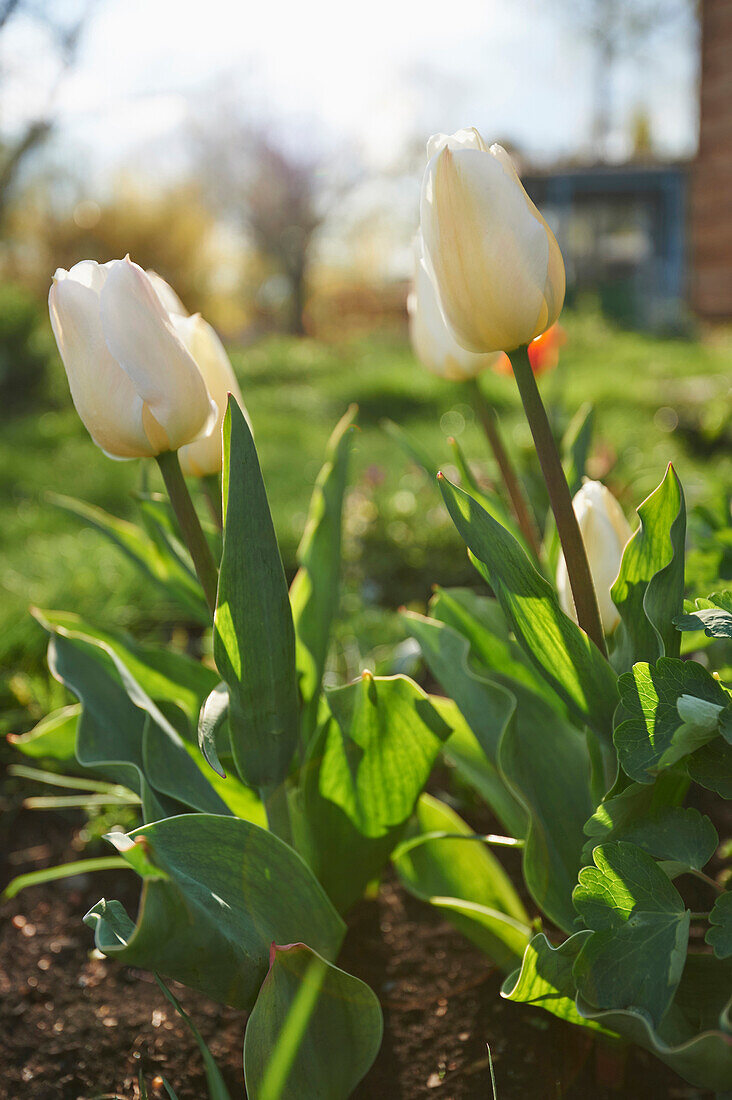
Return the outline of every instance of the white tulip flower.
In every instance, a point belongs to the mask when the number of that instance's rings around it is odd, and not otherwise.
[[[503,353],[478,354],[468,351],[456,342],[445,322],[434,282],[429,273],[420,234],[415,244],[416,263],[413,287],[407,301],[410,337],[415,355],[426,368],[438,375],[452,381],[463,381],[475,377],[485,369],[497,366],[499,360],[503,358]]]
[[[624,549],[632,533],[631,529],[615,497],[601,482],[585,479],[584,483],[573,499],[573,508],[577,518],[595,588],[604,633],[609,636],[619,624],[620,616],[611,597],[611,590],[619,572]],[[569,582],[565,560],[562,554],[558,564],[556,580],[560,605],[565,613],[577,621],[576,611]]]
[[[60,269],[55,272],[49,298],[51,324],[66,371],[75,407],[95,443],[112,458],[148,457],[180,448],[211,428],[216,412],[198,366],[177,333],[174,324],[146,273],[128,258],[101,264],[88,260],[76,264],[68,271]]]
[[[474,353],[507,352],[530,342],[557,321],[564,300],[565,274],[561,253],[553,233],[522,186],[508,153],[498,144],[487,146],[477,129],[469,129],[451,135],[437,134],[430,139],[427,149],[429,159],[422,184],[421,227],[426,255],[433,273],[444,315],[458,343]]]

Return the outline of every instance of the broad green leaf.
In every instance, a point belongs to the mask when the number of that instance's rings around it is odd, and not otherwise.
[[[409,834],[410,840],[398,848],[394,856],[394,864],[403,884],[411,893],[441,910],[447,919],[503,968],[514,966],[525,950],[530,934],[529,918],[507,874],[485,844],[473,838],[473,830],[447,805],[428,795],[422,795],[417,808],[415,825]],[[428,839],[429,834],[443,832],[451,836]],[[461,840],[460,835],[471,838]]]
[[[594,932],[584,944],[574,964],[573,972],[579,992],[588,1003],[600,1009],[640,1009],[647,1012],[654,1025],[658,1027],[672,1000],[686,961],[690,915],[677,891],[653,859],[635,845],[621,841],[599,846],[593,850],[594,867],[583,868],[579,874],[579,883],[573,894],[574,905],[585,923]]]
[[[67,764],[75,760],[75,749],[78,725],[81,708],[77,703],[56,710],[44,717],[30,730],[25,734],[8,736],[9,743],[27,756],[37,759],[53,759],[61,763]]]
[[[583,1019],[594,1021],[650,1051],[687,1081],[699,1088],[708,1089],[726,1097],[732,1083],[732,1045],[730,1041],[730,990],[732,986],[732,966],[709,955],[689,955],[675,997],[658,1030],[654,1028],[647,1013],[641,1009],[601,1011],[591,1006],[581,996],[577,1000],[577,1007]]]
[[[224,501],[224,538],[214,625],[214,657],[222,679],[228,684],[230,695],[229,723],[233,756],[241,778],[251,786],[265,788],[276,787],[286,778],[298,737],[299,707],[295,662],[295,635],[285,577],[254,443],[249,426],[234,398],[230,396],[223,427],[224,453],[223,495]]]
[[[227,788],[227,798],[222,800],[211,781],[202,772],[200,759],[194,746],[184,740],[131,674],[118,647],[113,649],[105,642],[59,628],[54,631],[49,649],[49,666],[53,674],[81,699],[83,710],[78,729],[76,755],[80,765],[102,769],[103,773],[129,787],[141,796],[145,820],[179,813],[188,808],[224,814],[229,812],[229,800],[239,809],[248,808],[247,816],[257,816],[257,806],[250,807],[251,798],[236,781]],[[135,672],[145,672],[145,666],[138,660]]]
[[[688,773],[692,780],[728,800],[732,800],[732,748],[722,737],[717,737],[691,755],[686,762]]]
[[[715,956],[720,959],[732,957],[732,891],[728,891],[717,898],[711,911],[709,919],[711,926],[705,937],[707,943],[713,948]]]
[[[498,746],[501,737],[516,708],[516,697],[507,689],[472,671],[468,666],[469,642],[446,624],[407,611],[403,617],[406,627],[420,645],[423,657],[431,673],[451,695],[482,747],[488,759],[494,766],[497,762]]]
[[[661,657],[676,658],[680,651],[680,637],[674,625],[674,618],[682,612],[684,587],[684,547],[686,528],[686,513],[682,487],[673,467],[669,465],[662,483],[637,509],[640,525],[626,545],[619,574],[611,593],[621,618],[613,661],[619,670],[625,671],[638,661],[654,662]]]
[[[155,974],[156,982],[166,998],[184,1022],[191,1033],[202,1055],[207,1082],[209,1100],[230,1100],[229,1093],[217,1064],[209,1048],[199,1030],[180,1002],[159,976]]]
[[[701,870],[711,858],[719,843],[718,835],[710,819],[692,807],[677,807],[669,808],[639,820],[634,826],[614,833],[613,840],[621,839],[633,844],[660,860],[672,861],[695,870]]]
[[[609,793],[585,824],[584,831],[591,840],[586,846],[584,856],[588,862],[591,857],[591,850],[595,845],[622,838],[625,832],[638,828],[644,820],[656,816],[671,807],[680,805],[686,794],[689,784],[688,777],[684,772],[670,769],[661,773],[653,784],[640,784],[632,782],[618,791]]]
[[[516,720],[509,724],[501,739],[498,758],[499,770],[513,793],[524,805],[529,817],[529,825],[523,857],[523,873],[526,884],[536,903],[553,922],[566,931],[573,930],[576,916],[570,899],[581,863],[584,840],[583,826],[594,807],[590,781],[591,767],[586,738],[551,712],[552,719],[541,725],[518,725],[522,707],[519,703]]]
[[[289,943],[305,939],[329,960],[336,957],[346,928],[317,882],[300,857],[274,834],[237,818],[205,814],[186,814],[143,826],[127,835],[111,834],[107,837],[145,882],[136,926],[119,902],[101,900],[84,919],[94,929],[97,949],[122,963],[160,972],[235,1008],[250,1009],[267,972],[271,942]]]
[[[732,638],[732,592],[726,591],[718,593],[713,593],[706,599],[697,599],[695,609],[675,617],[674,624],[679,631],[697,631],[703,629],[707,637],[714,638]]]
[[[552,687],[582,722],[587,722],[605,741],[609,741],[613,712],[618,701],[615,676],[610,666],[587,636],[560,609],[556,595],[550,584],[537,572],[516,540],[468,495],[441,477],[440,484],[447,506],[459,532],[477,558],[484,563],[491,586],[518,641]]]
[[[537,1006],[568,1022],[602,1030],[597,1024],[589,1023],[578,1012],[575,1004],[576,988],[572,972],[578,953],[591,934],[587,929],[575,933],[557,947],[553,947],[543,932],[536,935],[527,946],[520,968],[513,972],[504,982],[501,989],[501,996],[507,1000]]]
[[[346,1100],[373,1063],[381,1043],[383,1023],[379,1002],[367,985],[324,959],[303,942],[280,946],[274,942],[269,970],[247,1024],[244,1045],[244,1072],[249,1100]]]
[[[719,707],[720,715],[731,698],[705,668],[696,662],[661,657],[654,666],[644,662],[636,664],[630,672],[621,676],[618,682],[622,703],[618,716],[621,720],[615,731],[614,741],[622,767],[631,778],[641,783],[651,783],[655,774],[663,768],[670,766],[714,737],[716,731],[705,723],[691,726],[680,714],[678,704],[683,695]],[[691,716],[691,705],[688,700],[681,706]]]
[[[127,636],[103,630],[87,622],[74,613],[63,611],[34,609],[33,613],[45,630],[61,632],[70,637],[84,638],[97,644],[109,654],[123,679],[128,684],[131,698],[144,698],[159,703],[172,703],[186,715],[190,728],[187,732],[192,740],[202,703],[217,682],[216,672],[183,653],[159,646],[143,645]]]
[[[329,724],[320,771],[319,789],[321,796],[341,807],[363,836],[377,838],[405,822],[412,812],[440,749],[449,736],[450,729],[430,703],[426,693],[404,676],[375,677],[366,671],[358,681],[327,693],[328,704],[337,724]]]
[[[332,625],[338,612],[340,588],[342,512],[357,408],[352,405],[334,431],[328,444],[325,463],[318,476],[311,500],[307,522],[298,551],[299,569],[290,588],[290,600],[297,642],[296,653],[300,693],[304,703],[302,725],[305,742],[309,739],[316,725],[322,680],[329,648]]]
[[[145,819],[165,816],[170,812],[180,812],[180,804],[171,805],[153,792],[146,778],[142,754],[142,739],[146,715],[134,705],[122,685],[110,656],[90,641],[53,632],[48,646],[48,665],[53,676],[67,687],[83,703],[78,725],[75,757],[82,766],[97,769],[108,778],[129,788],[141,797]]]
[[[8,901],[27,888],[79,875],[85,875],[91,872],[125,868],[129,869],[126,861],[118,857],[100,857],[71,862],[19,875],[12,879],[0,894],[0,900]]]
[[[291,792],[290,806],[295,844],[339,911],[345,911],[361,896],[368,883],[377,878],[402,834],[449,728],[418,687],[404,677],[371,679],[367,673],[363,679],[338,691],[333,708],[344,724],[342,728],[329,713],[310,743],[306,759],[300,769],[297,787]]]
[[[405,824],[396,825],[377,837],[365,836],[341,807],[321,793],[321,773],[324,749],[336,721],[329,719],[311,740],[308,758],[300,770],[298,786],[290,792],[289,802],[294,844],[325,890],[336,909],[343,914],[362,896],[368,884],[378,878],[395,845],[403,835]]]
[[[443,749],[443,757],[494,811],[510,834],[518,838],[524,838],[527,827],[527,816],[523,807],[509,791],[496,766],[488,760],[482,747],[453,700],[445,697],[429,695],[431,703],[453,731]]]
[[[479,665],[478,671],[488,672],[492,678],[510,689],[516,681],[542,697],[561,713],[567,713],[564,704],[535,669],[522,649],[511,639],[503,612],[495,599],[483,597],[468,589],[442,589],[438,587],[429,604],[430,615],[455,630],[469,641],[471,661]]]
[[[58,507],[84,520],[97,529],[124,552],[142,571],[147,577],[161,587],[169,598],[173,599],[187,614],[203,625],[209,625],[210,615],[200,585],[187,566],[183,565],[175,554],[165,552],[144,530],[132,523],[120,519],[95,506],[65,496],[50,494],[49,499]]]

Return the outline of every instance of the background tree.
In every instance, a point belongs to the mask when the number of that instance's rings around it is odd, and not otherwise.
[[[593,49],[592,142],[594,153],[601,158],[605,155],[613,120],[613,78],[619,60],[630,57],[637,60],[659,35],[680,28],[686,23],[693,24],[696,16],[696,0],[565,0],[574,27],[579,29],[588,39]]]
[[[216,214],[246,236],[263,261],[265,270],[287,281],[287,301],[284,328],[294,334],[303,334],[308,274],[314,238],[323,221],[327,206],[322,157],[316,152],[307,151],[302,137],[290,140],[273,125],[267,126],[251,120],[239,106],[232,107],[218,100],[214,115],[194,123],[195,173],[202,180],[204,195]]]
[[[59,86],[76,60],[82,34],[97,0],[89,0],[81,5],[66,5],[58,0],[35,0],[0,0],[0,42],[12,28],[14,23],[22,18],[33,21],[45,32],[54,61],[55,69],[44,106],[40,113],[26,122],[19,132],[12,135],[0,135],[0,228],[4,221],[17,179],[24,163],[48,137],[54,125],[54,106]],[[10,74],[6,68],[0,70],[0,87]]]

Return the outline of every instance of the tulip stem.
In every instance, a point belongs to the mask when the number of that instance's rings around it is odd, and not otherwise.
[[[530,362],[526,345],[511,353],[514,374],[540,462],[565,559],[569,579],[579,624],[603,655],[607,653],[597,599],[584,545],[572,503],[571,496],[558,451]]]
[[[477,378],[472,378],[467,383],[474,407],[498,467],[507,492],[519,527],[528,547],[538,562],[540,550],[538,533],[519,479],[506,449],[500,432],[498,418],[494,408],[488,403]]]
[[[210,548],[203,531],[192,501],[181,469],[177,451],[169,451],[157,455],[156,459],[184,540],[187,546],[211,612],[215,611],[218,581],[218,571]]]
[[[219,531],[223,531],[223,519],[221,486],[218,475],[214,474],[209,474],[201,478],[201,485],[212,519]]]

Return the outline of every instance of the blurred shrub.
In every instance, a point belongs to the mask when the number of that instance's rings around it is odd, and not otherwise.
[[[45,384],[52,353],[51,339],[47,328],[44,309],[29,292],[14,283],[0,284],[0,406],[7,412],[18,412],[34,400]]]

